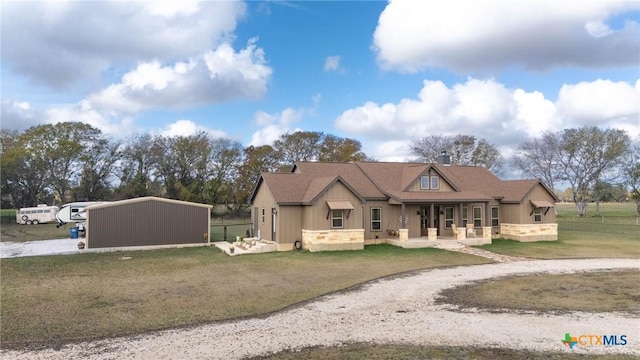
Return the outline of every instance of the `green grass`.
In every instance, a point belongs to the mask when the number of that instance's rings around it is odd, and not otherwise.
[[[57,229],[55,223],[32,225],[21,225],[13,223],[15,224],[2,224],[0,228],[0,240],[4,242],[21,242],[53,239],[70,238],[69,228],[73,225],[67,224]]]
[[[601,212],[607,221],[602,223],[601,218],[593,216],[593,203],[586,217],[573,219],[575,204],[558,204],[559,217],[557,217],[558,227],[558,241],[521,243],[516,241],[501,239],[494,239],[491,245],[485,245],[480,248],[501,254],[543,259],[568,258],[601,258],[605,257],[620,258],[640,258],[640,226],[635,226],[635,203],[607,203],[601,204]]]
[[[632,314],[640,314],[640,270],[617,270],[609,271],[587,272],[568,274],[516,276],[480,282],[448,289],[442,292],[442,298],[438,299],[439,303],[455,304],[460,306],[493,310],[499,309],[526,310],[545,312],[566,311],[607,312],[624,312]]]
[[[486,263],[487,259],[435,249],[408,250],[387,245],[373,245],[359,251],[317,253],[301,252],[274,253],[229,257],[215,248],[191,248],[109,253],[89,253],[73,256],[58,256],[3,259],[0,263],[1,276],[0,312],[2,323],[0,338],[3,347],[11,348],[71,342],[89,338],[97,338],[139,333],[160,329],[199,324],[219,320],[263,315],[328,293],[345,289],[372,279],[413,270],[444,266]]]
[[[324,294],[345,289],[376,278],[414,270],[434,267],[483,263],[488,260],[462,254],[434,249],[403,249],[385,245],[366,246],[364,251],[328,252],[324,253],[292,252],[229,257],[214,248],[194,248],[112,253],[88,253],[75,256],[59,256],[4,259],[0,262],[1,279],[0,312],[2,323],[0,338],[3,348],[49,345],[87,339],[140,333],[160,329],[193,325],[219,320],[262,315],[303,302]],[[588,213],[585,221],[574,227],[572,209],[559,204],[559,241],[524,243],[499,239],[481,248],[503,254],[541,259],[599,257],[640,258],[640,228],[600,222]],[[364,344],[344,347],[307,349],[302,357],[314,359],[337,358],[476,358],[552,358],[556,355],[497,349],[454,348],[423,348],[412,346],[378,346]],[[68,228],[55,229],[55,225],[20,226],[2,225],[2,241],[25,241],[68,236]],[[602,204],[602,212],[605,218],[635,221],[633,204]],[[226,220],[228,240],[244,235],[249,226]],[[222,228],[212,221],[211,237],[216,241],[222,239]],[[357,353],[373,355],[361,357]],[[565,353],[555,358],[565,358]]]
[[[299,359],[314,360],[391,360],[447,359],[509,360],[513,359],[546,360],[582,359],[597,360],[632,359],[638,358],[631,355],[622,355],[578,354],[567,351],[563,352],[536,352],[532,351],[492,348],[454,347],[428,347],[396,344],[390,345],[383,345],[362,343],[331,347],[310,347],[294,351],[289,350],[270,355],[250,358],[254,360],[295,360]]]

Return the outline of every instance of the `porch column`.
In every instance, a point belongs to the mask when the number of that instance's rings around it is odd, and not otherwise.
[[[462,227],[462,220],[463,204],[458,204],[458,218],[456,222],[457,226]]]
[[[400,224],[402,229],[406,229],[407,228],[406,223],[407,218],[405,210],[405,205],[403,202],[401,205]]]
[[[435,220],[434,214],[435,208],[434,203],[431,203],[430,205],[429,218],[429,223],[427,227],[428,228],[433,228],[434,226],[434,218]]]
[[[491,226],[491,215],[489,209],[488,202],[487,202],[485,203],[484,204],[484,213],[485,217],[484,226]]]

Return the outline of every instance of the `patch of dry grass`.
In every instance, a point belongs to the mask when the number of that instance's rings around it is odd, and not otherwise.
[[[365,251],[319,253],[293,252],[228,257],[215,248],[192,248],[110,253],[92,253],[70,256],[56,256],[3,259],[0,265],[2,271],[0,296],[2,325],[0,332],[2,347],[12,348],[28,346],[54,345],[83,339],[108,337],[197,324],[219,320],[262,315],[376,278],[413,270],[444,266],[486,263],[487,259],[435,249],[408,250],[385,245],[366,246]]]
[[[70,234],[69,229],[72,225],[70,224],[65,225],[57,229],[55,223],[50,223],[46,224],[30,225],[8,224],[2,224],[0,229],[1,241],[4,242],[22,242],[39,240],[50,239],[69,238]]]
[[[494,310],[503,309],[518,310],[549,311],[624,312],[640,314],[640,270],[617,270],[615,271],[589,272],[571,274],[518,276],[486,281],[481,283],[467,285],[445,290],[438,302],[455,304],[464,307],[471,307]]]
[[[389,360],[446,359],[508,360],[515,359],[542,360],[587,359],[596,360],[631,359],[637,358],[630,355],[603,355],[579,354],[567,352],[559,352],[555,353],[493,348],[455,347],[425,347],[409,345],[384,345],[360,343],[334,347],[310,347],[295,351],[285,351],[265,356],[250,358],[254,360],[295,360],[299,359],[314,360]]]

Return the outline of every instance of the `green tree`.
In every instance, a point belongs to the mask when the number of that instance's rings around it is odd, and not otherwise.
[[[331,162],[348,162],[363,161],[367,160],[367,156],[362,151],[362,146],[360,142],[356,140],[348,138],[344,138],[329,134],[326,134],[323,138],[320,144],[318,157],[318,161]]]
[[[298,131],[291,134],[287,133],[280,136],[280,138],[273,143],[273,147],[278,155],[281,165],[282,170],[286,170],[290,169],[296,161],[314,161],[318,160],[318,156],[320,151],[321,143],[324,136],[323,132],[312,132]]]
[[[276,151],[269,145],[265,145],[256,147],[252,146],[246,147],[243,151],[243,160],[238,169],[238,176],[235,182],[234,191],[236,204],[247,204],[261,173],[266,172],[274,172],[278,170],[279,166],[279,160]]]
[[[82,168],[82,159],[90,145],[97,143],[102,137],[101,131],[87,124],[78,122],[65,122],[61,123],[35,126],[28,129],[22,134],[20,142],[32,162],[40,169],[46,183],[63,203],[69,200],[67,195],[71,185],[77,182]]]
[[[602,130],[596,127],[584,127],[576,129],[566,129],[561,132],[557,171],[559,180],[568,182],[571,187],[573,200],[576,205],[579,216],[585,216],[588,203],[593,200],[593,191],[596,184],[603,176],[617,167],[628,152],[629,144],[629,137],[624,130],[614,129]]]
[[[623,183],[627,186],[631,194],[631,198],[635,200],[637,213],[640,217],[640,136],[638,136],[632,143],[626,156],[622,162]]]
[[[172,137],[161,137],[156,140],[153,147],[153,151],[156,155],[156,170],[159,176],[163,181],[166,197],[185,201],[204,202],[204,185],[207,178],[207,164],[211,150],[206,133],[201,132],[196,135]]]
[[[11,206],[18,208],[22,207],[35,206],[39,203],[48,203],[53,200],[50,193],[47,189],[47,183],[43,174],[45,166],[39,159],[31,157],[29,151],[25,147],[23,143],[24,140],[18,131],[4,129],[0,131],[0,143],[1,147],[0,159],[1,193],[4,195],[9,195],[11,199]]]
[[[209,139],[210,152],[208,163],[208,177],[205,186],[205,201],[212,204],[227,204],[235,202],[234,195],[234,183],[238,177],[239,168],[242,162],[242,146],[240,143],[224,138]]]
[[[111,181],[115,171],[114,165],[121,157],[121,144],[118,142],[111,142],[106,139],[99,139],[88,147],[82,159],[83,164],[80,177],[80,183],[76,191],[76,198],[90,201],[97,200],[106,200],[110,198],[112,192]]]
[[[155,144],[159,139],[149,134],[138,134],[129,138],[124,142],[118,167],[119,171],[119,185],[116,191],[117,198],[124,199],[148,196],[162,196],[161,184],[157,179],[157,175],[156,166],[163,153],[156,151],[159,147]]]

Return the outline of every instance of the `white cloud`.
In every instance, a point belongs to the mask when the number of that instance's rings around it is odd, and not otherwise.
[[[628,131],[632,137],[640,133],[640,80],[633,86],[627,83],[602,80],[563,86],[555,103],[539,92],[527,92],[522,89],[509,89],[492,79],[484,80],[470,78],[465,82],[448,87],[442,82],[425,80],[417,99],[403,99],[396,104],[392,103],[378,104],[369,101],[360,106],[344,111],[335,121],[336,128],[347,133],[369,139],[368,151],[374,151],[370,155],[379,159],[390,159],[407,153],[399,150],[402,143],[408,148],[409,141],[436,134],[451,135],[459,134],[474,135],[507,149],[517,147],[525,138],[539,135],[544,131],[553,131],[585,125],[620,128]]]
[[[581,82],[575,85],[564,84],[560,90],[558,101],[558,109],[562,117],[594,125],[606,124],[612,120],[619,120],[640,121],[640,92],[637,85],[635,87],[625,82],[616,82],[601,79],[591,82]]]
[[[333,56],[328,56],[325,60],[324,67],[324,71],[337,71],[341,69],[340,64],[341,60],[341,56],[339,55],[335,55]]]
[[[585,29],[589,35],[590,35],[596,38],[604,37],[605,36],[609,35],[614,32],[613,31],[609,26],[600,21],[593,21],[586,24],[585,25]]]
[[[237,52],[228,44],[222,44],[216,49],[205,53],[186,62],[179,62],[173,65],[163,65],[158,61],[143,63],[124,75],[120,83],[114,84],[99,92],[87,97],[92,106],[100,110],[131,114],[153,108],[181,108],[222,102],[238,98],[257,99],[265,95],[272,70],[266,63],[263,50],[255,45],[255,41],[251,40],[247,47]]]
[[[249,146],[259,146],[273,143],[277,139],[284,134],[303,130],[299,128],[292,128],[292,125],[305,117],[314,116],[321,100],[321,95],[316,95],[312,97],[312,107],[294,108],[287,108],[278,113],[272,114],[262,111],[257,112],[254,117],[254,123],[261,128],[252,134],[251,140]]]
[[[637,66],[640,43],[638,36],[639,27],[636,18],[631,15],[623,28],[612,29],[607,23],[613,16],[640,10],[640,3],[632,1],[564,1],[550,0],[528,1],[496,0],[489,3],[482,1],[406,1],[392,0],[380,16],[373,40],[379,63],[385,68],[412,72],[427,68],[447,68],[459,72],[494,70],[513,65],[536,69],[544,69],[557,66],[603,67],[608,66]]]
[[[173,63],[202,54],[205,50],[230,41],[238,19],[244,16],[247,4],[237,1],[128,1],[44,1],[30,2],[7,2],[2,4],[3,65],[34,82],[57,88],[65,87],[80,81],[96,81],[107,71],[130,68],[132,64],[150,62],[157,60],[163,63]]]
[[[282,135],[292,131],[290,125],[300,120],[307,110],[303,109],[286,108],[281,112],[274,114],[269,114],[260,110],[254,117],[254,122],[261,128],[252,135],[249,145],[252,146],[259,146],[267,144],[271,144]],[[293,131],[301,130],[299,129],[294,129]]]
[[[159,133],[163,136],[175,137],[180,136],[189,136],[194,135],[200,132],[204,132],[208,134],[214,138],[229,137],[225,132],[208,128],[197,124],[191,120],[181,119],[164,127]]]

